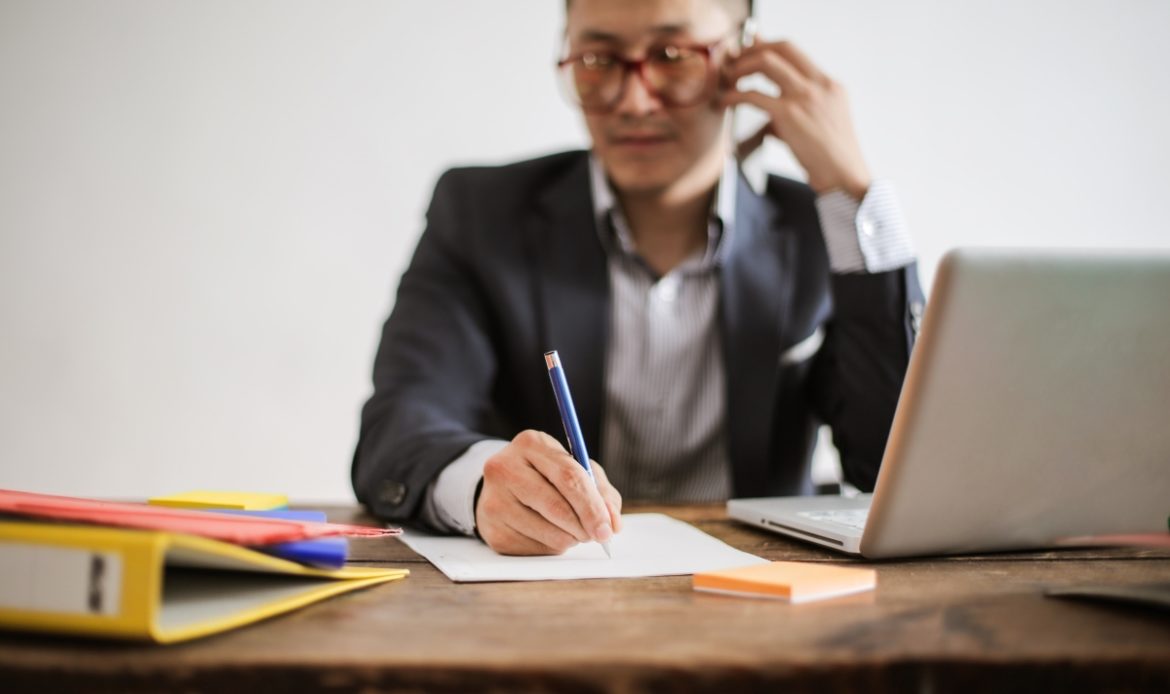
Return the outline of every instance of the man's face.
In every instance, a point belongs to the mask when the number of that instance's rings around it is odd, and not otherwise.
[[[718,174],[725,151],[722,136],[724,109],[718,105],[715,94],[695,105],[676,107],[664,105],[632,71],[625,81],[619,101],[607,114],[584,113],[595,151],[616,188],[629,193],[662,191],[688,175]],[[572,54],[584,50],[609,51],[628,59],[642,59],[650,50],[668,45],[703,45],[729,38],[738,23],[722,0],[572,0],[567,17],[567,33]],[[716,61],[724,54],[719,50],[713,55]]]

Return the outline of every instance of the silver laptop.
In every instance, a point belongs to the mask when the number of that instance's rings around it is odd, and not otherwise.
[[[856,498],[810,497],[735,499],[728,502],[728,515],[744,522],[868,558],[967,553],[1048,547],[1084,535],[1166,531],[1170,507],[1170,254],[960,250],[949,253],[940,264],[901,395],[874,493]]]

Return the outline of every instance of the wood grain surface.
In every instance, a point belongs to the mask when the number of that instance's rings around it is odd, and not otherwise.
[[[1170,580],[1170,553],[1165,550],[1068,550],[875,563],[879,588],[871,593],[801,606],[692,592],[689,577],[473,584],[454,584],[394,538],[353,540],[352,557],[357,564],[407,566],[410,578],[337,598],[260,624],[191,643],[165,647],[0,632],[0,691],[407,691],[688,692],[779,691],[1170,691],[1170,612],[1044,598],[1045,588],[1093,583],[1130,584]],[[852,559],[729,521],[721,506],[638,508],[671,514],[743,550],[771,559],[850,563]],[[373,522],[353,509],[333,509],[332,520]]]

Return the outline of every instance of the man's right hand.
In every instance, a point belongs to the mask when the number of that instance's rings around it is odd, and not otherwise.
[[[591,463],[596,483],[556,439],[542,432],[527,430],[517,435],[508,445],[485,462],[483,484],[475,511],[477,530],[486,543],[498,553],[512,555],[559,555],[579,542],[604,542],[621,529],[621,496],[608,482],[602,467],[595,462]]]

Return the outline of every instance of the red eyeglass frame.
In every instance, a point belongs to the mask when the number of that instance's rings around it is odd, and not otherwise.
[[[629,59],[616,52],[608,52],[622,68],[621,82],[614,101],[603,107],[587,108],[576,95],[576,91],[567,85],[562,88],[571,101],[588,113],[602,114],[611,112],[620,101],[626,89],[627,80],[632,73],[636,74],[648,92],[668,107],[686,107],[700,103],[711,96],[711,87],[716,82],[717,72],[713,54],[732,37],[726,36],[718,40],[704,44],[669,44],[677,48],[696,51],[702,54],[707,66],[707,87],[694,99],[681,102],[667,99],[647,81],[643,70],[649,58]],[[562,71],[581,58],[584,54],[592,52],[599,53],[604,51],[580,51],[566,56],[555,63],[557,70]],[[563,83],[569,84],[568,78],[562,77]]]

